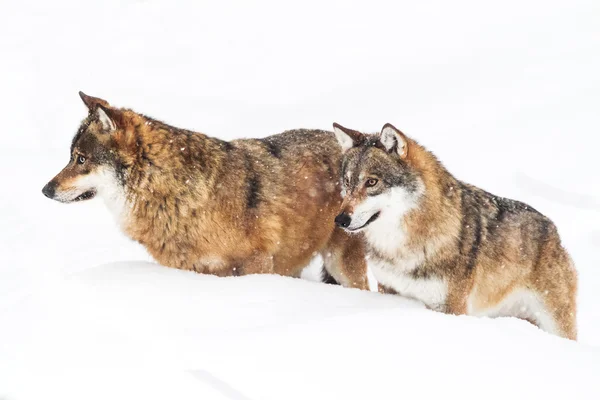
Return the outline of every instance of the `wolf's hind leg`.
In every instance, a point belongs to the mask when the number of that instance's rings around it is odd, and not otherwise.
[[[365,257],[365,244],[362,235],[351,235],[336,227],[328,243],[321,253],[323,258],[325,267],[329,274],[338,282],[343,286],[362,289],[369,290],[369,281],[367,275],[367,265]]]
[[[510,316],[519,318],[529,322],[546,332],[552,334],[570,339],[575,340],[577,335],[576,331],[574,302],[569,302],[559,296],[562,294],[549,290],[517,290],[514,295],[505,302],[506,312],[498,316]]]
[[[559,335],[567,338],[573,340],[577,340],[576,312],[574,305],[572,306],[567,306],[564,308],[555,310],[554,317],[558,326],[560,330]]]
[[[540,294],[540,297],[545,297],[545,306],[533,318],[537,326],[542,330],[573,340],[577,340],[576,311],[576,306],[575,302],[574,296],[565,296],[565,293],[548,293],[546,295]]]
[[[569,256],[559,243],[555,242],[549,245],[555,244],[542,257],[537,274],[532,277],[530,286],[535,289],[538,298],[544,305],[542,312],[535,318],[538,326],[542,329],[560,336],[573,340],[577,339],[576,307],[577,287],[577,273]]]

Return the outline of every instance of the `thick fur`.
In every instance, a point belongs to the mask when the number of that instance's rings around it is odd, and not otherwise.
[[[166,266],[222,276],[267,273],[297,276],[316,254],[322,254],[328,272],[342,285],[368,289],[363,243],[335,226],[333,220],[341,205],[339,182],[341,154],[333,133],[319,130],[293,130],[262,139],[237,140],[228,142],[190,131],[173,127],[130,110],[111,107],[106,101],[81,94],[90,112],[73,139],[70,163],[43,189],[46,196],[65,202],[85,200],[100,194],[114,213],[123,231],[131,238],[141,243],[158,262]]]
[[[576,340],[576,306],[577,274],[570,257],[562,245],[556,227],[548,218],[524,203],[496,196],[454,178],[430,152],[388,124],[379,135],[366,135],[335,125],[336,136],[347,136],[338,142],[345,150],[342,169],[344,200],[341,213],[337,218],[349,231],[365,233],[369,263],[380,284],[394,292],[421,300],[430,308],[450,313],[489,316],[513,316],[528,320],[546,331],[571,339]]]

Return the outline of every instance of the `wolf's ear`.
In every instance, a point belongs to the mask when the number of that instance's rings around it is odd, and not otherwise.
[[[380,136],[380,141],[384,147],[389,153],[395,151],[399,155],[401,159],[405,159],[408,154],[408,140],[406,136],[399,130],[389,123],[388,123],[383,126]]]
[[[364,137],[363,134],[357,131],[346,128],[336,123],[333,123],[333,127],[336,138],[342,149],[342,153],[344,153],[351,148],[361,143]]]
[[[106,108],[102,105],[98,105],[95,111],[100,122],[103,128],[103,130],[109,133],[115,131],[117,126],[115,122],[116,118],[115,117],[115,113],[112,109]]]
[[[91,111],[95,110],[98,105],[101,105],[105,107],[109,107],[109,103],[105,100],[91,96],[86,95],[86,94],[79,90],[79,94],[82,100],[89,110]]]

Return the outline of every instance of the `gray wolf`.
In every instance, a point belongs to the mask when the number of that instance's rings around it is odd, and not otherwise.
[[[264,138],[226,141],[171,126],[128,109],[113,107],[107,101],[79,93],[89,112],[72,140],[69,163],[42,189],[45,196],[64,203],[79,202],[101,197],[115,216],[122,231],[132,239],[142,244],[157,261],[165,266],[223,276],[270,273],[296,277],[315,255],[322,255],[328,273],[345,286],[368,289],[363,242],[335,226],[334,219],[341,204],[339,180],[341,153],[333,133],[319,130],[293,130]]]
[[[342,193],[344,198],[340,214],[335,219],[337,224],[350,232],[365,235],[369,264],[380,284],[391,291],[420,300],[430,308],[448,313],[495,317],[510,316],[528,320],[545,331],[575,340],[577,335],[576,320],[577,273],[570,257],[562,245],[557,229],[550,219],[526,204],[494,195],[457,179],[443,166],[433,154],[390,124],[386,124],[379,134],[369,135],[334,124],[334,131],[344,154],[342,164]]]

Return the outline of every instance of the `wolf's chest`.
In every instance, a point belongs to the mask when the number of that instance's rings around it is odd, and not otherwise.
[[[408,268],[400,263],[396,264],[392,264],[384,260],[371,257],[368,261],[369,266],[378,282],[387,287],[391,288],[400,295],[418,300],[422,302],[432,309],[443,310],[446,301],[448,289],[447,284],[444,280],[437,277],[430,276],[426,277],[418,277]],[[412,263],[408,259],[407,263]]]

